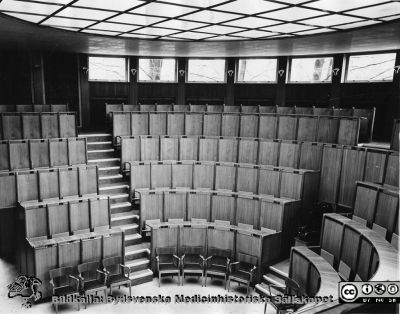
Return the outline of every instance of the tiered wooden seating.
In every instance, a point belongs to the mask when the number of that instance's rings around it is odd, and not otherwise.
[[[41,292],[43,297],[51,296],[51,290],[48,282],[49,270],[59,267],[75,267],[79,264],[91,261],[99,261],[103,258],[117,256],[123,256],[124,240],[122,231],[118,229],[111,229],[110,212],[110,202],[108,196],[92,196],[88,195],[83,197],[63,200],[57,199],[48,200],[44,202],[20,202],[18,210],[17,264],[19,272],[30,276],[34,276],[42,280]]]
[[[363,118],[354,117],[326,116],[283,115],[277,114],[243,113],[189,112],[113,112],[113,137],[117,139],[122,136],[135,135],[184,135],[211,136],[256,137],[272,139],[299,140],[306,139],[326,143],[334,143],[348,145],[357,145],[358,141],[360,122]],[[308,116],[316,126],[312,127],[305,120]]]
[[[246,224],[252,228],[259,230],[263,228],[282,232],[282,252],[288,253],[293,241],[294,233],[300,213],[300,202],[293,199],[285,198],[275,198],[271,196],[256,196],[243,193],[237,193],[229,191],[197,190],[183,189],[162,189],[158,190],[142,190],[138,193],[140,201],[140,228],[142,232],[148,231],[148,223],[152,221],[157,220],[166,222],[175,219],[189,220],[196,219],[202,219],[213,222],[222,220],[227,221],[232,225]]]
[[[257,256],[258,260],[258,273],[256,281],[259,281],[260,274],[274,261],[279,257],[279,244],[280,232],[245,229],[227,224],[220,224],[217,222],[196,222],[182,221],[180,222],[155,222],[148,224],[151,228],[151,253],[153,257],[155,256],[156,248],[167,248],[174,247],[178,253],[178,256],[182,256],[184,247],[203,247],[206,253],[210,248],[225,250],[230,250],[233,254],[235,261],[239,253]],[[156,271],[155,263],[152,264],[153,270]]]
[[[5,140],[28,139],[66,138],[71,137],[77,137],[76,120],[76,113],[70,112],[45,112],[31,113],[25,112],[23,113],[0,113],[0,121],[1,139]]]
[[[68,104],[28,104],[6,105],[1,105],[0,103],[0,112],[67,112],[69,111]],[[116,108],[111,108],[114,109],[119,109],[119,107],[114,107]]]
[[[29,169],[64,166],[82,165],[87,163],[87,147],[86,138],[65,138],[61,139],[43,139],[21,140],[0,141],[0,171],[7,171]]]
[[[323,220],[321,235],[321,255],[337,269],[341,276],[347,280],[352,280],[357,276],[364,281],[395,281],[399,279],[397,268],[399,258],[397,250],[378,233],[355,221],[337,214],[325,214]]]
[[[130,186],[131,196],[135,198],[135,192],[142,189],[173,188],[177,187],[186,188],[237,191],[251,193],[255,195],[272,195],[276,197],[286,197],[301,200],[303,206],[310,206],[314,202],[318,188],[319,175],[318,171],[313,171],[298,169],[248,165],[248,164],[223,163],[205,162],[189,162],[166,161],[162,162],[135,162],[129,163],[130,167]]]

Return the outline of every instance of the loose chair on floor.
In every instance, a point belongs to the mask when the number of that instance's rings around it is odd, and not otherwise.
[[[104,293],[105,302],[107,299],[107,273],[101,270],[100,269],[100,263],[95,261],[96,262],[89,262],[81,264],[77,266],[79,274],[79,277],[81,281],[81,289],[86,298],[89,295],[96,294],[100,291]],[[86,302],[85,307],[86,309]]]
[[[229,264],[228,288],[228,293],[230,289],[230,285],[231,281],[236,281],[236,282],[245,284],[247,288],[247,294],[248,296],[250,284],[252,283],[255,273],[257,267],[256,267],[258,260],[256,256],[246,254],[242,253],[238,253],[238,259],[236,262]]]
[[[162,275],[172,275],[170,276],[178,275],[178,285],[180,285],[181,280],[180,275],[180,271],[181,259],[177,255],[177,249],[174,247],[166,247],[162,248],[156,248],[156,255],[157,269],[159,280],[159,287],[160,287]]]
[[[103,271],[107,274],[107,286],[110,287],[110,295],[112,295],[112,287],[118,287],[120,288],[123,284],[129,286],[129,294],[131,297],[131,281],[129,277],[130,275],[130,268],[122,263],[123,262],[123,258],[119,256],[113,257],[103,259],[102,263],[103,267]]]
[[[53,296],[64,297],[72,296],[77,295],[75,296],[79,297],[79,288],[80,284],[79,280],[75,275],[73,267],[64,267],[60,268],[49,270],[50,281],[49,282],[52,287]],[[54,301],[52,301],[53,306],[55,306],[56,313],[58,313],[58,303],[54,303]],[[78,312],[80,309],[80,305],[78,302],[77,306]]]
[[[204,246],[196,246],[194,247],[182,247],[183,256],[181,257],[182,273],[182,285],[187,274],[198,276],[200,277],[203,287],[205,257],[204,259]]]
[[[226,289],[226,285],[228,273],[229,265],[232,254],[232,250],[226,250],[220,249],[213,247],[209,247],[208,252],[209,256],[207,257],[205,267],[205,287],[207,282],[207,277],[223,277],[224,281],[224,289]]]

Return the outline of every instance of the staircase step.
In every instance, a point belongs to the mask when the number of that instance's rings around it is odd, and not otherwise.
[[[150,253],[150,243],[141,243],[139,244],[128,246],[125,247],[125,260],[132,260],[144,257],[148,257]]]
[[[150,269],[146,269],[144,270],[136,271],[131,273],[130,276],[131,281],[132,285],[138,285],[144,283],[149,282],[153,280],[153,273]]]
[[[110,184],[117,183],[122,183],[124,180],[123,176],[120,174],[113,174],[115,175],[99,176],[99,183],[100,187],[103,186]]]
[[[114,166],[120,166],[120,158],[95,158],[97,159],[92,159],[88,160],[88,164],[94,164],[99,166],[99,168],[109,167]],[[90,156],[89,157],[90,159]]]
[[[138,233],[134,233],[136,234],[131,234],[125,235],[125,246],[135,245],[136,244],[140,244],[142,240],[142,236]]]
[[[123,224],[118,226],[118,228],[122,229],[124,231],[125,235],[133,234],[138,233],[138,224],[134,223],[130,223],[128,224]]]
[[[102,149],[100,150],[89,150],[87,151],[89,160],[103,158],[111,158],[115,156],[115,152],[114,149]]]
[[[112,227],[116,227],[121,225],[125,225],[132,224],[139,219],[139,216],[133,213],[135,212],[131,211],[129,212],[125,212],[114,214],[111,215],[111,225]]]
[[[118,166],[111,166],[107,167],[103,167],[98,169],[99,171],[99,175],[102,176],[113,175],[120,174],[120,167]]]
[[[125,262],[125,265],[129,267],[131,270],[132,271],[137,271],[141,270],[148,269],[150,265],[150,261],[148,258],[144,257],[133,260],[129,260]]]
[[[289,274],[290,259],[285,259],[273,265],[269,266],[269,268],[270,272],[283,279],[284,279],[288,278]]]
[[[126,213],[131,211],[132,209],[132,205],[130,202],[124,201],[125,202],[111,203],[111,213],[113,214]],[[127,193],[126,196],[127,197],[128,197]],[[111,196],[110,199],[111,201]]]
[[[130,198],[128,193],[122,193],[118,194],[112,194],[110,195],[111,207],[113,206],[111,205],[122,203],[130,203]]]
[[[129,185],[117,183],[118,184],[113,184],[106,186],[101,187],[99,188],[100,194],[104,195],[104,194],[108,195],[109,194],[124,194],[129,192]]]
[[[90,133],[88,134],[79,134],[78,137],[86,137],[89,144],[90,143],[95,142],[99,142],[112,141],[112,134],[94,133]]]
[[[99,142],[88,142],[88,150],[96,150],[109,149],[113,149],[113,145],[112,141],[103,141]]]

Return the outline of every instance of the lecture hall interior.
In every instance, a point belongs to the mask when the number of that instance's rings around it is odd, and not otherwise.
[[[400,0],[0,0],[0,313],[207,313],[300,313],[397,313],[400,299],[399,226],[400,27]]]

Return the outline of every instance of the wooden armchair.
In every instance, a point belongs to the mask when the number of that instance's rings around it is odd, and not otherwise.
[[[50,282],[49,282],[52,287],[53,296],[57,296],[62,297],[73,296],[75,295],[79,297],[80,292],[79,291],[80,283],[78,278],[74,276],[74,272],[73,267],[63,267],[61,268],[53,269],[49,271]],[[53,301],[51,302],[55,308],[57,314],[58,312],[58,303]],[[77,304],[77,309],[80,310],[80,303]]]
[[[81,281],[81,288],[85,296],[85,297],[92,294],[96,294],[96,296],[99,291],[103,291],[105,299],[107,303],[107,273],[101,270],[100,269],[100,263],[95,261],[96,262],[89,262],[81,264],[77,266],[79,274],[79,277]],[[86,309],[86,303],[85,306]]]
[[[182,247],[183,256],[181,257],[182,273],[182,286],[185,276],[185,274],[189,274],[201,277],[202,285],[203,287],[204,269],[205,264],[204,251],[204,246],[195,246],[193,247]]]
[[[295,311],[303,305],[303,304],[292,303],[288,302],[282,302],[275,297],[282,294],[278,289],[282,286],[277,286],[273,284],[266,284],[268,289],[264,292],[268,298],[266,302],[265,301],[264,313],[266,313],[267,306],[268,302],[276,309],[276,313],[278,314],[282,311],[286,311],[291,310]],[[297,282],[289,278],[285,278],[285,289],[283,294],[286,296],[295,296],[300,297],[302,294],[301,290]]]
[[[107,280],[106,282],[108,287],[110,287],[110,295],[112,295],[112,287],[118,287],[120,288],[123,284],[129,286],[129,294],[131,297],[131,287],[130,272],[130,268],[123,264],[123,258],[119,256],[113,257],[107,258],[102,260],[103,270],[107,276]]]
[[[242,253],[238,253],[238,259],[236,262],[229,264],[228,290],[229,293],[230,287],[230,282],[235,281],[239,283],[244,283],[247,287],[247,294],[248,296],[250,284],[252,283],[255,273],[257,266],[258,258],[255,256]]]
[[[159,286],[160,288],[161,279],[162,275],[166,274],[168,275],[172,275],[172,278],[176,273],[178,276],[178,284],[179,286],[181,281],[180,276],[180,271],[181,259],[177,255],[177,251],[176,247],[167,247],[163,248],[155,248],[156,255],[157,269],[159,280]]]
[[[213,277],[224,277],[224,289],[226,289],[226,285],[229,267],[231,256],[232,258],[232,250],[226,250],[220,249],[213,247],[209,247],[208,252],[209,256],[206,258],[205,273],[205,285],[206,287],[207,278],[208,276]]]

